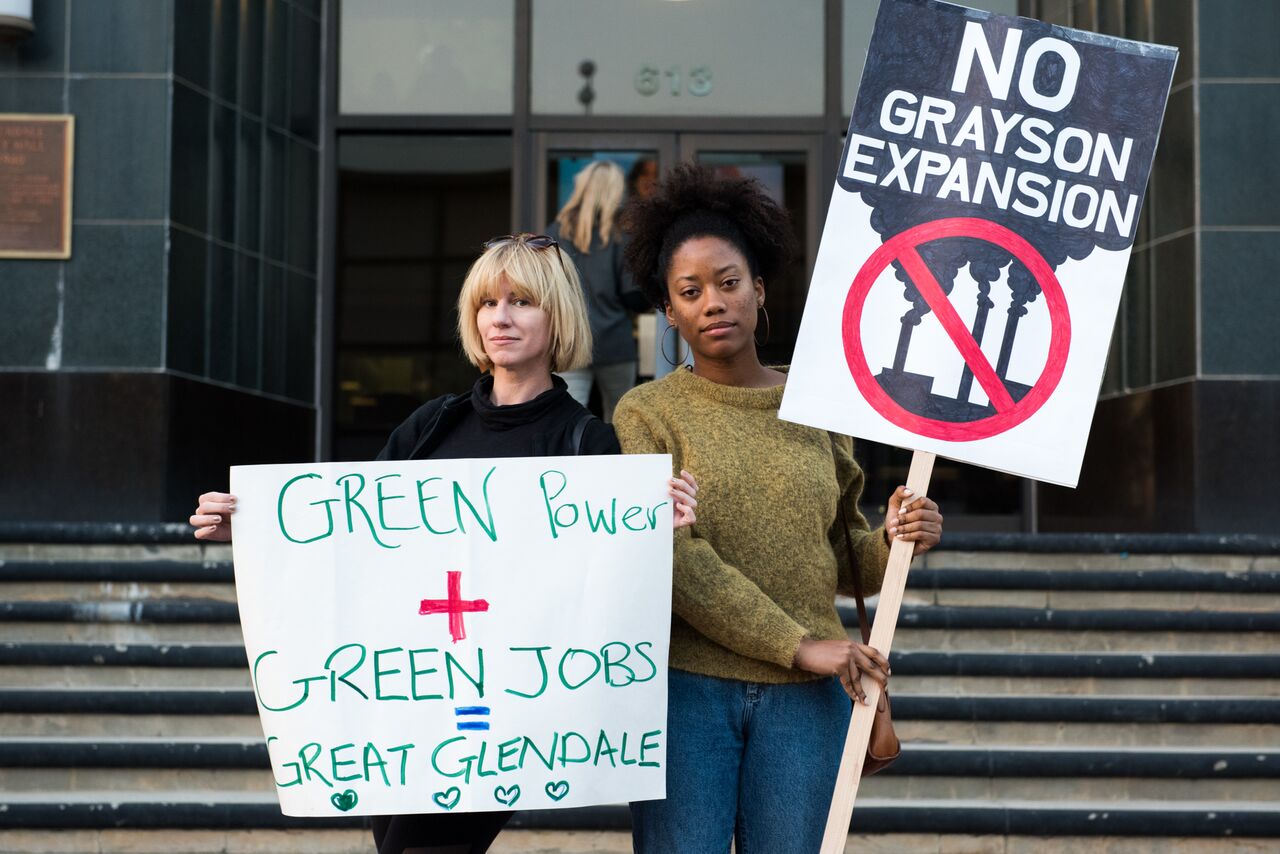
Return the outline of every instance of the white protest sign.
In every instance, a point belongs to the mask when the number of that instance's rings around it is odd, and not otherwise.
[[[569,807],[665,797],[666,665],[669,645],[672,538],[668,486],[670,456],[639,455],[252,466],[231,469],[231,487],[239,502],[233,530],[237,594],[249,665],[282,810],[293,816],[454,812]]]
[[[1176,50],[925,0],[882,0],[821,242],[780,416],[788,420],[1068,486],[1076,485],[1173,70]]]

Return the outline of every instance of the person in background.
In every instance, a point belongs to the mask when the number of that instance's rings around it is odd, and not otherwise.
[[[466,357],[483,373],[468,393],[447,395],[425,403],[392,433],[378,460],[485,458],[620,453],[614,431],[569,396],[565,384],[553,371],[573,369],[588,362],[592,343],[581,289],[575,269],[562,255],[555,241],[547,236],[523,234],[492,239],[468,273],[458,300],[459,334]],[[379,854],[484,854],[512,815],[511,811],[383,816],[373,817],[373,836]],[[189,519],[198,540],[231,541],[235,496],[212,491],[199,497],[196,513]],[[694,521],[696,482],[687,476],[670,480],[674,527],[686,526]]]
[[[624,267],[622,235],[615,221],[625,193],[622,169],[612,162],[601,160],[588,165],[575,176],[573,193],[548,230],[548,235],[559,241],[580,271],[593,341],[590,365],[561,372],[574,399],[586,406],[594,383],[599,383],[603,420],[611,421],[616,404],[623,394],[634,386],[637,372],[637,349],[632,328],[632,313],[649,309],[647,301],[633,284]]]
[[[778,419],[787,371],[760,363],[757,337],[768,336],[765,284],[779,275],[796,253],[788,214],[753,179],[722,177],[689,163],[670,172],[652,198],[628,206],[628,264],[646,295],[690,345],[694,364],[630,391],[617,406],[615,428],[626,453],[671,453],[675,467],[697,473],[703,493],[696,524],[675,534],[668,709],[667,798],[632,804],[634,847],[639,854],[725,852],[735,837],[739,853],[812,854],[820,847],[851,712],[850,697],[865,700],[862,676],[886,685],[890,666],[880,651],[849,639],[835,607],[836,591],[851,591],[855,572],[869,594],[880,589],[892,540],[911,542],[917,555],[939,543],[943,520],[934,501],[900,487],[890,496],[884,526],[871,531],[857,504],[864,480],[849,438]]]
[[[645,157],[636,160],[626,174],[627,200],[638,198],[647,199],[652,196],[658,182],[658,164],[656,159]]]

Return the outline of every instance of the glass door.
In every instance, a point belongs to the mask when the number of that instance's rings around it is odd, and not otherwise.
[[[592,161],[607,160],[616,163],[626,176],[627,199],[636,196],[644,197],[651,193],[660,175],[676,162],[677,138],[675,134],[575,133],[546,133],[538,135],[536,142],[534,201],[539,220],[535,227],[542,229],[552,222],[571,195],[575,176]],[[660,356],[660,337],[666,324],[658,314],[642,314],[636,318],[635,331],[638,347],[638,371],[640,380],[662,375],[672,367]]]
[[[536,170],[534,191],[535,209],[541,218],[540,228],[550,223],[571,194],[574,178],[581,169],[598,159],[615,162],[627,177],[628,198],[633,194],[648,195],[662,172],[671,167],[676,160],[676,134],[574,133],[544,133],[537,135],[535,146],[535,162],[542,165]]]
[[[448,392],[465,392],[477,375],[457,345],[455,305],[465,274],[486,239],[510,229],[512,166],[509,136],[346,135],[338,141],[338,214],[336,270],[332,460],[369,460],[376,455],[393,429],[422,402]]]
[[[766,363],[785,364],[790,362],[798,331],[821,228],[820,154],[821,138],[815,135],[685,134],[680,137],[679,152],[681,159],[702,163],[725,175],[755,177],[777,202],[789,211],[802,256],[778,282],[766,282],[766,307],[769,319],[768,338],[761,347],[761,356]]]

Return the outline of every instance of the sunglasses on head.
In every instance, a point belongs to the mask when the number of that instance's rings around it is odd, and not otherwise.
[[[527,233],[520,233],[494,237],[484,242],[483,247],[485,251],[495,247],[509,243],[517,243],[541,250],[551,248],[555,248],[558,259],[567,278],[569,278],[563,255],[557,241],[548,235]]]
[[[492,237],[483,243],[482,248],[486,250],[502,244],[511,242],[524,244],[536,249],[543,249],[554,247],[558,248],[558,242],[553,238],[547,235],[527,233],[519,233]]]

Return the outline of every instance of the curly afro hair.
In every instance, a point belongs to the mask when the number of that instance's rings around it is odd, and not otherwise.
[[[750,177],[721,177],[705,166],[687,163],[677,166],[662,180],[652,198],[632,200],[623,213],[623,226],[630,238],[625,251],[626,262],[644,296],[659,310],[669,302],[666,278],[673,255],[685,241],[697,237],[717,236],[733,244],[744,256],[752,274],[769,282],[775,278],[797,254],[797,245],[788,212],[771,199],[759,182]]]

